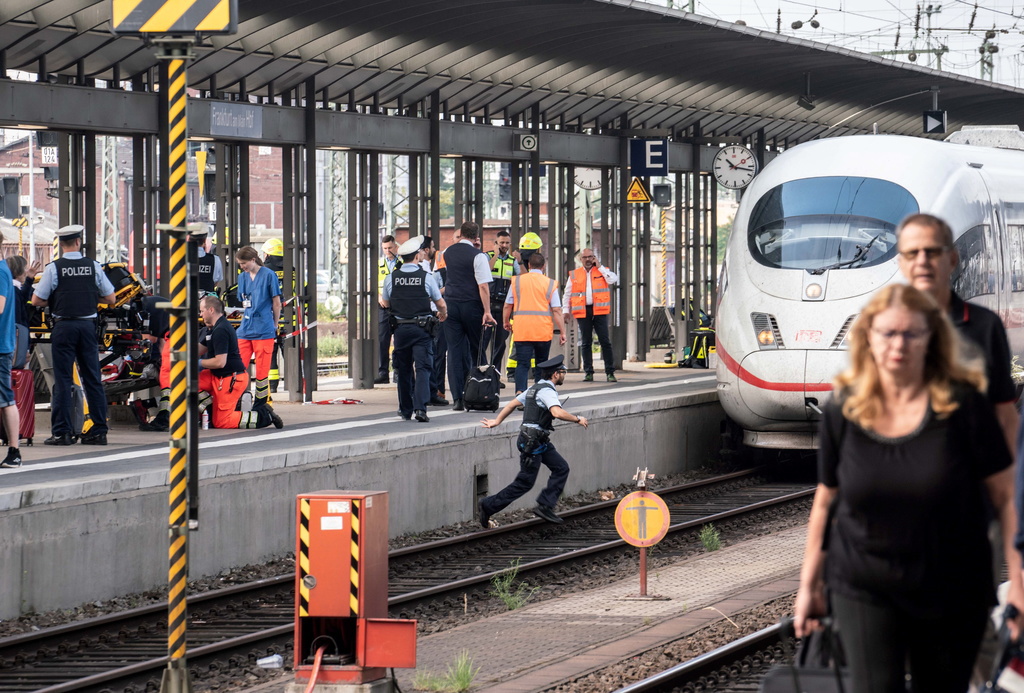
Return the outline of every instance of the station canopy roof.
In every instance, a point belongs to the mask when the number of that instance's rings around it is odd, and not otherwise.
[[[294,89],[313,77],[319,99],[383,108],[408,107],[438,92],[448,114],[501,118],[539,107],[544,123],[576,127],[618,127],[625,115],[631,128],[667,129],[687,134],[698,121],[702,135],[712,137],[748,136],[763,128],[768,140],[793,143],[818,137],[869,131],[922,135],[922,112],[932,107],[931,87],[939,87],[939,107],[948,111],[950,131],[964,124],[1019,124],[1024,107],[1023,90],[629,0],[239,0],[238,34],[205,38],[188,70],[190,88],[209,89],[213,77],[217,90],[263,96]],[[127,80],[155,66],[154,49],[136,38],[110,34],[111,0],[1,0],[0,39],[5,68],[74,79],[114,80]],[[814,109],[800,107],[797,98],[809,92]]]

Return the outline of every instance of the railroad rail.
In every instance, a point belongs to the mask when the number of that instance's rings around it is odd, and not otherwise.
[[[669,693],[676,690],[685,693],[700,691],[721,691],[725,693],[739,693],[743,691],[757,691],[760,680],[771,665],[780,660],[783,653],[783,639],[785,631],[783,624],[775,624],[649,677],[619,689],[613,693]]]
[[[415,617],[418,609],[447,608],[445,600],[488,593],[491,579],[506,570],[512,561],[520,558],[519,575],[540,575],[575,563],[606,560],[610,554],[630,549],[616,534],[611,520],[618,498],[561,513],[566,523],[557,527],[536,519],[390,551],[389,558],[390,611],[401,617]],[[157,604],[0,640],[0,690],[12,693],[62,693],[109,690],[143,691],[158,678],[166,664],[166,605]],[[293,593],[294,575],[290,574],[190,596],[189,600],[189,664],[195,671],[238,664],[251,659],[256,651],[284,653],[292,635],[294,614]],[[708,522],[724,525],[737,518],[756,518],[790,504],[809,501],[814,489],[806,485],[767,482],[756,468],[668,488],[656,489],[668,505],[673,519],[662,555],[680,550],[672,544],[693,536]]]

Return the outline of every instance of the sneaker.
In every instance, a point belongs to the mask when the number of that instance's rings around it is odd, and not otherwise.
[[[607,381],[610,382],[618,382],[616,377],[614,374],[610,373],[608,374],[607,375]]]
[[[0,468],[17,468],[21,466],[22,462],[21,456],[17,448],[9,448],[6,458],[2,461],[0,461]]]
[[[593,373],[586,373],[583,378],[584,383],[585,382],[592,382],[593,380]]]
[[[107,446],[107,438],[105,433],[95,433],[93,434],[86,434],[81,437],[80,442],[84,445],[92,445]]]
[[[486,512],[483,505],[483,498],[478,503],[478,519],[480,524],[483,529],[491,529],[490,519],[491,515]]]
[[[533,511],[535,515],[548,522],[555,524],[560,524],[564,522],[563,519],[559,517],[554,513],[553,509],[538,505]]]
[[[69,446],[75,444],[78,437],[70,433],[65,433],[67,434],[54,435],[44,441],[44,445],[59,446]]]

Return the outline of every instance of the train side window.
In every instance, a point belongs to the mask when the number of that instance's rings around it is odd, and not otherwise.
[[[1011,291],[1017,292],[1024,291],[1024,225],[1008,224],[1007,228],[1009,240],[1010,278]]]
[[[993,272],[995,265],[992,255],[992,250],[985,241],[989,231],[987,225],[979,225],[968,230],[954,242],[959,254],[959,261],[952,280],[955,292],[963,299],[968,300],[977,296],[994,293],[994,277]]]

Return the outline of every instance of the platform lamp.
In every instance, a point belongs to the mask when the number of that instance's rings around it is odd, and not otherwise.
[[[815,108],[814,97],[811,93],[811,79],[809,71],[804,73],[805,83],[804,93],[797,98],[797,105],[807,110],[812,110]]]

